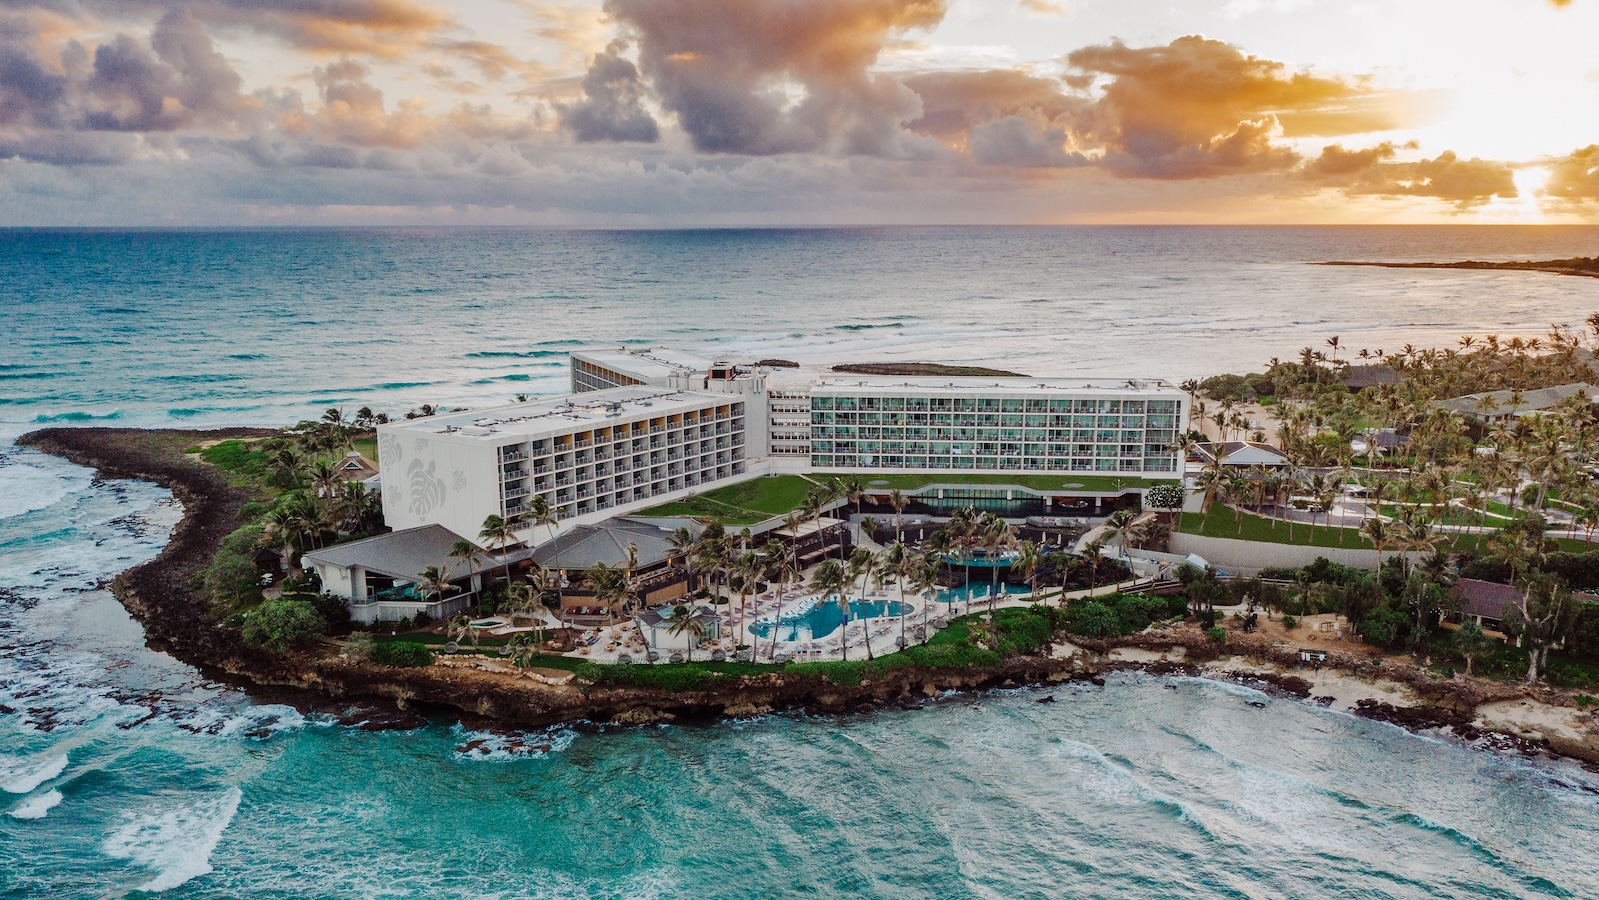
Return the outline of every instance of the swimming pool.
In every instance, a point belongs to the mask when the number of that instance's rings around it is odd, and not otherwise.
[[[823,638],[837,630],[844,621],[837,601],[829,597],[825,602],[818,602],[818,598],[806,598],[796,601],[792,609],[784,609],[780,620],[774,623],[770,617],[759,619],[750,629],[762,639],[770,638],[775,625],[777,629],[777,641],[803,641]],[[896,617],[912,612],[910,605],[894,601],[870,601],[854,600],[849,603],[851,621],[881,617]]]
[[[942,558],[945,565],[953,567],[962,567],[981,568],[1008,567],[1016,563],[1019,557],[1019,553],[1015,551],[1006,551],[996,557],[988,554],[984,551],[978,551],[970,554],[954,553],[944,553]]]
[[[965,603],[969,598],[976,602],[985,602],[990,589],[990,582],[974,579],[966,585],[940,590],[936,598],[941,603]],[[1026,595],[1030,590],[1025,585],[1012,585],[1000,581],[1000,587],[1004,595]]]

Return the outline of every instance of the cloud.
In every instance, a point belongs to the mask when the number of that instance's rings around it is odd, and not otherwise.
[[[1067,95],[1058,79],[1042,77],[1014,69],[976,71],[927,72],[906,76],[902,82],[919,96],[923,113],[905,126],[912,130],[940,138],[957,147],[963,143],[965,133],[975,127],[1000,117],[1021,114],[1040,116],[1051,122],[1067,117],[1068,122],[1082,115],[1092,104],[1087,98]]]
[[[1029,12],[1039,15],[1062,17],[1070,15],[1070,9],[1063,0],[1019,0],[1020,7]]]
[[[1569,212],[1591,212],[1599,201],[1599,144],[1592,144],[1573,151],[1565,156],[1542,161],[1549,172],[1549,178],[1538,191],[1539,196],[1548,198],[1557,209]]]
[[[938,24],[945,11],[941,0],[607,0],[605,9],[639,45],[640,69],[650,82],[664,109],[673,114],[698,151],[760,155],[816,151],[888,156],[917,156],[936,149],[901,126],[921,113],[918,96],[893,77],[869,71],[890,35]]]
[[[1164,46],[1133,48],[1119,42],[1078,49],[1065,57],[1076,73],[1098,80],[1106,79],[1101,97],[1084,126],[1085,134],[1106,147],[1105,165],[1123,174],[1155,178],[1200,178],[1290,168],[1299,160],[1293,151],[1273,142],[1286,131],[1308,122],[1338,123],[1334,133],[1357,133],[1372,130],[1362,116],[1334,115],[1367,93],[1361,84],[1289,70],[1284,64],[1250,55],[1227,43],[1189,35]]]
[[[1408,162],[1392,162],[1397,152],[1391,143],[1384,143],[1362,150],[1349,152],[1340,145],[1331,145],[1305,167],[1305,175],[1341,185],[1350,195],[1408,196],[1434,198],[1451,203],[1460,211],[1486,204],[1495,197],[1514,198],[1518,196],[1513,167],[1507,163],[1476,158],[1462,160],[1452,151],[1445,151],[1434,158]]]
[[[986,165],[1039,168],[1083,165],[1089,162],[1080,154],[1066,152],[1067,135],[1064,129],[1050,126],[1038,116],[1028,118],[1018,115],[1009,115],[980,124],[970,130],[968,141],[973,160]]]
[[[586,99],[561,110],[561,120],[579,142],[606,141],[627,141],[653,143],[659,139],[659,126],[642,104],[645,89],[635,65],[620,54],[627,48],[625,42],[614,41],[596,57],[581,84]]]
[[[186,5],[197,18],[210,23],[245,27],[271,34],[300,49],[326,55],[347,54],[399,59],[431,43],[435,35],[452,25],[452,17],[437,10],[403,0],[212,0],[196,0]]]

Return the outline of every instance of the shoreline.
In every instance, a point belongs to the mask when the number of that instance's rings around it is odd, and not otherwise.
[[[1311,265],[1330,266],[1397,268],[1404,269],[1441,269],[1487,271],[1523,271],[1582,277],[1599,278],[1599,259],[1578,257],[1570,259],[1559,260],[1498,262],[1471,260],[1456,262],[1421,262],[1329,261],[1315,262]]]
[[[1304,700],[1419,731],[1444,728],[1471,742],[1489,734],[1503,736],[1496,746],[1526,754],[1546,751],[1599,768],[1599,729],[1591,713],[1579,713],[1557,690],[1470,679],[1434,679],[1413,666],[1373,666],[1369,658],[1339,652],[1309,678],[1292,650],[1252,635],[1229,634],[1226,646],[1211,643],[1195,626],[1185,624],[1104,641],[1054,641],[1046,654],[1009,658],[997,667],[963,669],[899,668],[852,685],[832,683],[822,674],[782,671],[732,677],[701,691],[669,691],[656,688],[541,683],[524,675],[490,672],[466,665],[401,669],[302,653],[278,656],[251,650],[210,618],[209,605],[192,584],[238,521],[247,493],[230,485],[221,472],[184,455],[183,450],[203,440],[267,436],[274,430],[257,428],[198,429],[46,428],[23,435],[16,443],[95,469],[99,478],[147,480],[171,490],[184,512],[168,543],[157,556],[114,577],[111,592],[142,625],[150,645],[222,681],[277,701],[327,712],[330,703],[348,707],[347,724],[375,728],[415,728],[419,706],[496,727],[539,728],[574,722],[633,724],[737,718],[787,711],[827,714],[865,713],[888,707],[914,709],[947,692],[1092,681],[1101,684],[1107,672],[1132,671],[1264,683]],[[372,701],[394,705],[391,711],[372,708]]]

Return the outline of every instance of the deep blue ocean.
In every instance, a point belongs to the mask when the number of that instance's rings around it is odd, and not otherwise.
[[[1338,334],[1344,351],[1453,344],[1460,334],[1536,335],[1599,309],[1594,281],[1540,274],[1316,267],[1311,261],[1517,259],[1593,255],[1596,229],[1459,228],[996,228],[621,232],[494,230],[0,231],[0,824],[0,896],[66,898],[160,892],[172,897],[1309,897],[1599,897],[1599,777],[1565,762],[1516,759],[1214,681],[1122,676],[1105,685],[946,696],[925,709],[840,719],[783,715],[707,726],[557,728],[516,741],[442,721],[416,731],[368,733],[223,687],[156,651],[102,585],[114,574],[157,553],[181,513],[166,491],[144,483],[96,481],[92,472],[13,446],[17,435],[47,424],[190,426],[295,422],[333,405],[400,412],[425,402],[470,406],[565,389],[564,352],[585,343],[664,345],[784,358],[985,362],[1036,375],[1190,376],[1252,369]]]

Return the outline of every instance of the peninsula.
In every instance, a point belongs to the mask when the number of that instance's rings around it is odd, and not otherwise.
[[[111,587],[159,645],[207,671],[342,698],[385,698],[528,727],[578,719],[632,723],[805,709],[832,713],[922,703],[946,691],[1091,679],[1126,667],[1267,682],[1286,692],[1416,728],[1447,728],[1470,740],[1497,733],[1529,753],[1541,747],[1599,763],[1589,684],[1596,670],[1585,629],[1596,608],[1579,531],[1586,474],[1575,468],[1544,474],[1538,503],[1461,526],[1434,501],[1413,501],[1407,475],[1438,453],[1413,425],[1391,443],[1368,431],[1338,444],[1305,430],[1318,403],[1385,404],[1338,386],[1340,366],[1314,355],[1247,378],[1190,383],[877,377],[846,382],[798,370],[774,385],[761,367],[711,361],[706,369],[667,351],[574,351],[574,395],[470,412],[423,409],[396,420],[369,410],[278,430],[42,429],[19,441],[119,477],[167,485],[186,508],[173,540],[158,558],[119,576]],[[1542,410],[1538,384],[1578,376],[1581,363],[1558,333],[1538,353],[1472,344],[1471,355],[1513,353],[1526,360],[1513,368],[1474,360],[1480,388],[1526,387],[1522,411],[1557,429],[1590,429],[1594,390],[1556,392]],[[1266,426],[1233,418],[1238,383],[1268,392],[1280,418],[1277,448],[1247,435]],[[1425,398],[1458,357],[1435,357],[1404,368],[1401,388]],[[1500,581],[1490,548],[1531,539],[1533,572]],[[1517,619],[1547,603],[1568,604],[1563,634],[1530,634]],[[1119,458],[1079,450],[1075,431],[1093,434],[1113,415]],[[1359,445],[1395,448],[1356,460],[1323,459]],[[1316,484],[1283,478],[1292,459],[1300,463]],[[1126,443],[1134,426],[1171,435]],[[1243,562],[1261,551],[1285,562],[1272,566]],[[782,460],[786,440],[811,451]]]
[[[1577,257],[1565,259],[1537,261],[1482,261],[1472,260],[1457,262],[1393,262],[1327,261],[1313,264],[1331,266],[1354,266],[1396,268],[1529,271],[1584,277],[1599,277],[1599,257]]]

